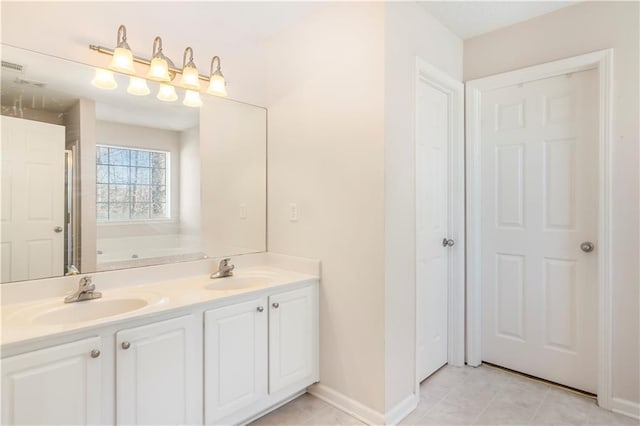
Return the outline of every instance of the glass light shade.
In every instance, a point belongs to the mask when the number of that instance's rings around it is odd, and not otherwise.
[[[145,96],[149,94],[150,90],[145,79],[136,77],[130,77],[129,86],[128,84],[127,93],[138,96]]]
[[[116,88],[117,84],[115,80],[113,72],[105,69],[96,68],[96,72],[91,84],[97,88],[111,90]]]
[[[208,88],[206,92],[213,95],[222,96],[227,96],[226,87],[226,83],[224,78],[222,75],[214,73],[210,78],[210,83]]]
[[[172,79],[169,74],[167,60],[161,57],[154,57],[151,62],[147,77],[152,80],[164,82],[168,82]]]
[[[173,102],[177,100],[178,96],[175,90],[175,86],[164,84],[160,84],[159,90],[157,96],[159,100],[167,102]]]
[[[202,101],[200,97],[200,93],[196,91],[188,90],[186,90],[185,95],[183,102],[184,106],[194,107],[198,107],[202,106]]]
[[[114,51],[111,63],[110,62],[109,68],[116,71],[128,74],[135,74],[135,71],[133,63],[133,56],[131,51],[127,48],[121,47],[117,47]]]
[[[182,74],[181,85],[187,89],[198,90],[200,89],[199,76],[198,70],[194,67],[187,66],[183,68]]]

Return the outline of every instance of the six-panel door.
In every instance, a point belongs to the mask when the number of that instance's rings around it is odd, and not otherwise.
[[[314,378],[317,374],[317,320],[314,292],[314,287],[310,286],[269,296],[269,392],[274,393],[296,383]]]
[[[581,250],[581,242],[597,241],[598,183],[598,76],[596,70],[587,70],[493,90],[482,96],[482,170],[481,185],[482,211],[482,360],[589,392],[597,392],[597,254]]]
[[[261,298],[212,310],[205,312],[205,424],[214,424],[218,420],[249,406],[267,395],[267,321],[268,311],[266,298]]]
[[[202,424],[202,375],[201,324],[193,314],[118,332],[116,336],[116,401],[117,423],[121,425],[148,424]]]
[[[95,337],[71,343],[64,344],[3,359],[2,364],[2,424],[8,425],[25,424],[39,425],[62,424],[68,425],[101,424],[102,372],[101,338]]]

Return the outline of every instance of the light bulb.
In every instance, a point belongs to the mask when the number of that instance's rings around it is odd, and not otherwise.
[[[206,92],[213,95],[222,96],[227,96],[226,87],[226,83],[224,77],[221,73],[217,72],[212,74],[210,78],[210,83],[208,88]]]
[[[194,107],[198,107],[202,106],[202,101],[200,97],[200,93],[196,91],[188,90],[186,90],[185,95],[183,102],[184,106]]]
[[[96,68],[96,72],[94,77],[91,83],[96,87],[102,89],[111,90],[116,88],[117,84],[115,80],[113,72],[105,69],[100,68]]]
[[[195,67],[187,66],[183,68],[182,74],[181,85],[187,89],[198,90],[200,89],[199,76],[198,70]]]
[[[129,86],[128,84],[127,93],[138,96],[145,96],[149,94],[150,90],[145,79],[136,77],[130,77]]]
[[[157,98],[162,101],[168,102],[172,102],[177,101],[178,97],[174,86],[165,84],[161,84],[158,91]]]
[[[109,68],[116,71],[128,74],[135,74],[135,71],[133,63],[133,57],[132,52],[128,48],[122,47],[117,47],[114,51],[111,63],[110,62]]]
[[[172,80],[171,79],[168,69],[168,63],[164,57],[154,57],[151,62],[147,77],[152,80],[164,82],[168,82]]]

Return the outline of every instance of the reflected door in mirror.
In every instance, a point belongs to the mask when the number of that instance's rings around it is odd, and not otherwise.
[[[65,130],[63,126],[2,116],[2,223],[1,232],[2,282],[15,281],[63,275],[64,258],[64,194]]]

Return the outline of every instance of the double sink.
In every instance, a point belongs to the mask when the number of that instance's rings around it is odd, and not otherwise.
[[[167,305],[170,300],[171,296],[167,297],[164,292],[150,289],[146,290],[139,288],[117,289],[104,292],[102,298],[65,304],[62,300],[49,300],[39,303],[33,303],[3,315],[2,322],[9,323],[17,320],[21,323],[28,323],[39,325],[61,326],[94,321],[129,314],[146,308]],[[274,283],[279,276],[276,272],[265,270],[238,271],[232,276],[217,279],[199,278],[184,280],[180,288],[180,293],[192,297],[185,299],[194,301],[210,292],[222,292],[226,294],[267,286]]]

